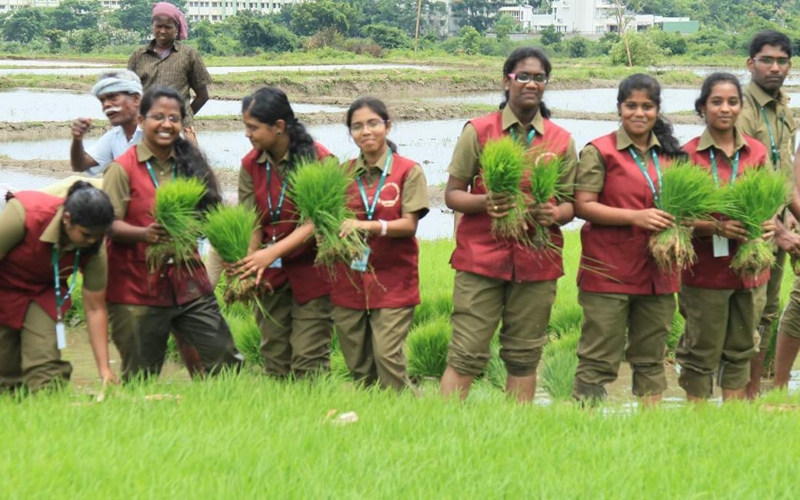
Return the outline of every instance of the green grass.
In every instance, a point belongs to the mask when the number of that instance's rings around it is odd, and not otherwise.
[[[796,464],[800,457],[800,422],[796,410],[776,413],[774,403],[711,405],[629,413],[625,410],[586,412],[566,403],[544,407],[516,405],[481,382],[475,389],[476,397],[466,404],[441,400],[430,385],[422,398],[388,392],[356,390],[336,380],[285,384],[246,372],[237,378],[222,378],[196,383],[129,386],[112,392],[103,404],[89,404],[86,395],[61,394],[31,398],[20,403],[0,398],[4,424],[0,431],[5,450],[0,459],[4,498],[175,498],[187,495],[215,498],[481,498],[791,498],[796,495]],[[325,418],[332,410],[357,412],[358,422],[340,427]],[[774,396],[774,402],[799,404],[798,399]],[[161,400],[145,400],[145,395],[169,395]],[[780,435],[780,445],[770,436]]]

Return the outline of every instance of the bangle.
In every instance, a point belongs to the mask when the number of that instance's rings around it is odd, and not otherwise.
[[[379,222],[381,226],[380,236],[386,236],[388,231],[388,224],[386,220],[381,219],[380,218],[378,222]]]

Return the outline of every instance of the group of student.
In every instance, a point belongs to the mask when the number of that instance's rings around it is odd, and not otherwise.
[[[730,269],[731,257],[746,234],[741,223],[721,217],[693,223],[693,241],[699,261],[688,269],[663,272],[648,251],[649,236],[678,222],[655,206],[662,170],[683,157],[713,172],[718,184],[733,182],[747,168],[771,168],[792,174],[795,124],[781,87],[791,65],[792,45],[785,35],[769,30],[753,38],[747,63],[753,80],[743,89],[735,76],[716,72],[705,79],[695,108],[707,125],[702,135],[681,146],[661,112],[661,89],[654,77],[636,73],[620,82],[617,104],[621,125],[617,131],[592,140],[578,156],[572,135],[553,121],[543,99],[552,68],[547,56],[536,47],[519,47],[504,62],[502,79],[506,94],[499,111],[468,121],[455,147],[445,191],[446,205],[460,214],[451,264],[455,271],[451,336],[441,393],[466,398],[474,378],[484,371],[491,356],[490,343],[499,325],[500,355],[507,369],[507,393],[520,401],[531,401],[559,277],[563,276],[561,225],[583,218],[579,299],[584,315],[573,394],[581,402],[605,398],[605,386],[616,379],[623,356],[633,369],[632,393],[645,405],[657,404],[667,386],[664,360],[677,298],[687,325],[675,356],[681,367],[679,382],[691,401],[712,396],[715,374],[725,400],[756,396],[771,325],[778,313],[778,293],[786,253],[800,256],[800,236],[792,232],[800,213],[800,196],[764,228],[764,237],[776,239],[777,266],[754,279],[742,279]],[[207,185],[199,212],[222,201],[212,169],[195,144],[181,136],[187,108],[181,94],[168,87],[152,87],[137,100],[141,142],[128,148],[105,168],[102,191],[79,181],[64,198],[36,192],[14,192],[0,220],[0,387],[37,389],[69,379],[70,365],[61,360],[64,316],[72,289],[66,278],[81,270],[88,329],[101,378],[116,380],[108,362],[107,327],[122,358],[122,379],[159,374],[171,331],[191,372],[198,376],[241,367],[242,362],[199,256],[191,274],[174,264],[159,272],[148,272],[145,256],[147,247],[170,238],[150,213],[158,187],[179,177],[196,177]],[[355,174],[349,203],[357,218],[342,225],[342,232],[363,231],[369,244],[368,269],[342,262],[333,275],[314,265],[316,246],[313,224],[298,225],[286,176],[302,162],[332,155],[297,119],[283,90],[265,86],[242,100],[242,119],[253,150],[243,158],[238,183],[239,203],[258,209],[262,225],[251,241],[249,255],[228,272],[258,275],[270,284],[256,313],[262,335],[261,350],[267,375],[301,377],[328,371],[334,324],[347,367],[357,382],[389,388],[410,388],[403,348],[419,297],[417,223],[428,211],[426,180],[420,164],[400,155],[388,136],[393,124],[385,103],[374,97],[360,97],[349,106],[345,123],[361,154],[341,165]],[[481,180],[481,154],[486,142],[509,134],[539,155],[563,157],[565,192],[553,200],[531,200],[528,209],[538,225],[549,229],[552,247],[536,249],[523,242],[492,235],[492,220],[506,215],[514,207],[502,194],[488,192]],[[795,290],[780,326],[775,385],[785,386],[800,344],[800,289]],[[118,74],[94,91],[107,108],[103,95],[116,92],[130,96],[131,80]]]

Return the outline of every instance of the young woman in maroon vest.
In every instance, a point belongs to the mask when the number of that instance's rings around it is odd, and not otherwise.
[[[198,352],[201,374],[214,374],[226,367],[238,368],[243,360],[235,347],[227,324],[222,317],[205,269],[198,254],[192,268],[180,268],[168,262],[162,269],[150,272],[146,259],[147,245],[168,241],[168,233],[152,219],[152,212],[157,186],[178,177],[196,177],[206,184],[206,194],[198,207],[201,211],[220,201],[215,176],[205,158],[196,147],[180,136],[185,110],[183,100],[175,90],[167,87],[154,87],[145,93],[141,101],[139,123],[144,132],[142,142],[115,160],[104,174],[104,188],[114,204],[116,219],[112,226],[108,266],[115,271],[115,278],[109,283],[107,295],[113,339],[122,357],[124,378],[158,375],[164,362],[169,332],[175,331]]]
[[[256,314],[261,331],[261,350],[267,374],[280,377],[291,375],[300,376],[329,369],[330,348],[332,329],[329,276],[323,270],[314,266],[316,247],[310,224],[298,228],[296,208],[287,192],[287,177],[303,161],[322,159],[332,154],[322,145],[314,141],[305,128],[296,118],[285,93],[276,87],[264,87],[244,99],[242,110],[247,135],[254,149],[243,158],[239,181],[239,202],[257,209],[261,214],[262,230],[253,235],[249,256],[244,259],[240,268],[246,275],[255,274],[259,282],[266,281],[272,290],[262,297],[262,306],[269,317],[265,317],[259,308]]]
[[[427,185],[423,171],[416,162],[397,154],[395,145],[386,138],[392,123],[384,103],[373,97],[360,97],[350,107],[347,114],[347,125],[353,139],[361,151],[361,155],[348,163],[357,176],[350,189],[351,199],[350,207],[358,218],[345,222],[342,234],[356,230],[368,234],[369,252],[355,259],[350,266],[342,264],[337,267],[331,295],[334,321],[337,327],[339,344],[348,368],[357,382],[398,389],[409,387],[403,345],[411,325],[415,306],[419,304],[418,245],[415,237],[418,221],[428,213]]]
[[[547,335],[550,312],[556,296],[557,279],[564,274],[560,251],[564,243],[558,226],[573,220],[573,206],[569,200],[531,200],[529,210],[535,215],[537,223],[549,229],[554,248],[535,249],[517,240],[496,238],[491,231],[492,219],[505,216],[510,207],[507,200],[496,194],[488,193],[481,180],[480,153],[488,140],[508,135],[526,143],[533,154],[544,156],[562,156],[567,167],[561,181],[571,192],[577,158],[574,143],[569,133],[551,121],[549,111],[541,100],[552,68],[544,52],[534,47],[521,47],[508,56],[503,69],[503,80],[506,91],[500,110],[467,123],[454,151],[445,197],[448,207],[463,214],[457,226],[456,249],[450,262],[456,270],[454,298],[453,335],[448,354],[448,366],[442,379],[441,390],[447,396],[456,393],[463,399],[467,396],[474,378],[484,371],[490,357],[490,342],[502,319],[500,355],[508,370],[506,391],[521,401],[532,401],[536,386],[536,370]],[[522,189],[530,192],[530,180],[524,179]]]
[[[646,405],[657,404],[666,386],[663,360],[675,307],[674,295],[678,287],[678,272],[660,272],[648,249],[648,240],[653,232],[665,229],[674,223],[672,216],[655,208],[654,199],[658,194],[662,168],[674,157],[685,157],[670,125],[660,115],[660,86],[653,77],[636,73],[621,82],[617,100],[622,125],[617,131],[593,140],[582,151],[577,173],[575,199],[576,215],[587,221],[581,230],[582,246],[581,268],[578,273],[579,299],[584,311],[584,322],[578,349],[579,363],[573,390],[574,397],[580,400],[600,400],[606,397],[605,385],[616,379],[623,352],[633,371],[633,393]]]
[[[86,182],[78,181],[70,187],[66,199],[32,191],[19,192],[9,196],[9,201],[0,218],[0,312],[0,391],[24,387],[32,391],[69,380],[72,370],[70,363],[61,359],[60,350],[66,347],[64,316],[70,307],[70,298],[79,269],[84,273],[83,300],[91,346],[100,375],[104,383],[117,381],[109,366],[108,343],[108,324],[105,297],[107,270],[104,236],[114,219],[112,204],[106,195]]]
[[[694,223],[694,246],[698,262],[683,272],[679,300],[680,311],[686,320],[685,330],[676,352],[676,359],[681,367],[679,381],[690,401],[704,400],[713,393],[714,373],[718,373],[717,383],[722,389],[723,400],[746,398],[745,389],[749,379],[749,361],[759,347],[753,337],[758,325],[758,316],[766,301],[766,285],[770,276],[769,269],[756,278],[742,279],[730,268],[732,257],[736,252],[740,241],[746,240],[748,233],[740,222],[719,217],[714,222],[700,221]],[[763,144],[738,130],[735,124],[743,103],[741,86],[736,76],[726,73],[712,73],[704,82],[695,106],[698,115],[705,119],[706,128],[702,135],[693,139],[683,146],[692,163],[702,166],[710,171],[718,185],[733,183],[746,169],[763,167],[767,161],[767,150]]]

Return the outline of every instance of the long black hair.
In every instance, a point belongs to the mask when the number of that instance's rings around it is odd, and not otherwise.
[[[662,152],[666,155],[677,158],[685,158],[687,155],[681,148],[679,140],[675,137],[672,125],[661,113],[661,90],[660,85],[656,79],[646,74],[637,73],[626,77],[620,84],[617,99],[618,110],[633,92],[638,90],[646,92],[649,99],[657,105],[658,109],[658,114],[652,132],[656,137],[660,143]]]
[[[504,64],[503,69],[503,77],[507,79],[507,75],[513,73],[515,68],[519,62],[529,58],[534,58],[539,60],[545,72],[545,76],[549,79],[552,68],[550,61],[542,49],[532,46],[518,47],[509,55]],[[551,112],[546,106],[544,102],[540,100],[539,107],[540,113],[543,118],[551,118]],[[505,90],[503,100],[499,106],[499,109],[504,109],[508,103],[509,97],[509,91]]]
[[[242,113],[246,112],[260,122],[272,126],[279,120],[283,120],[290,140],[289,152],[290,168],[296,164],[305,161],[312,161],[317,159],[317,151],[312,137],[302,123],[297,120],[288,98],[284,91],[276,87],[266,86],[260,88],[250,95],[243,98],[242,103]]]
[[[729,83],[734,85],[737,90],[740,102],[743,100],[743,94],[741,84],[737,77],[733,74],[722,72],[715,72],[706,77],[701,88],[701,94],[694,104],[696,113],[702,117],[701,107],[706,104],[715,85],[722,83]]]
[[[213,171],[204,154],[188,140],[180,137],[173,143],[173,149],[176,165],[177,175],[185,177],[195,177],[203,181],[206,186],[206,193],[198,207],[201,211],[221,202],[221,198],[216,178]],[[159,99],[164,98],[177,101],[182,120],[186,118],[185,102],[179,93],[171,87],[161,86],[155,86],[144,93],[140,105],[140,115],[145,117],[154,103]]]
[[[64,204],[64,212],[70,214],[72,224],[82,226],[94,232],[107,232],[115,219],[113,206],[107,194],[86,181],[76,181],[69,189]],[[83,252],[90,255],[95,254],[103,243],[101,239]]]
[[[350,130],[353,114],[358,110],[366,107],[381,117],[382,120],[388,124],[391,120],[386,104],[381,100],[373,96],[362,96],[355,100],[350,106],[347,112],[346,119],[346,125]],[[392,141],[387,138],[386,141],[392,153],[397,153],[397,145]]]

